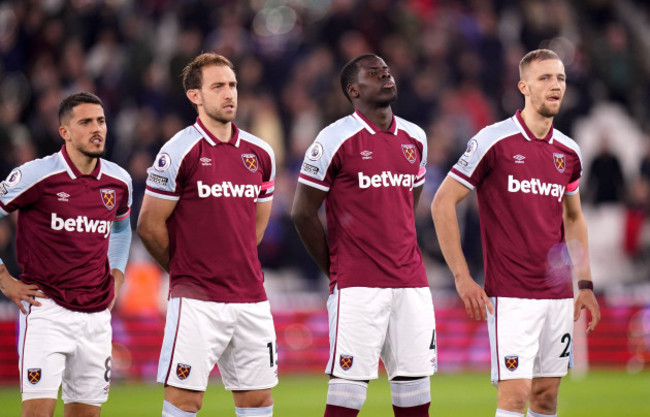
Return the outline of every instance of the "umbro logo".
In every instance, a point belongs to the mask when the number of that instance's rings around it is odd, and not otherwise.
[[[363,160],[372,159],[372,153],[374,152],[367,150],[365,150],[360,153],[362,157]]]
[[[525,156],[521,155],[522,154],[518,154],[514,156],[513,157],[514,161],[515,159],[515,163],[523,164],[524,162]]]
[[[201,160],[202,166],[211,166],[212,164],[212,160],[211,158],[203,157],[199,159]]]
[[[59,201],[67,202],[70,195],[64,192],[60,192],[56,194],[59,197],[58,200]]]

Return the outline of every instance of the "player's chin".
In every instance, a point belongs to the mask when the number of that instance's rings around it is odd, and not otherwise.
[[[88,157],[93,158],[99,158],[105,155],[105,149],[103,146],[101,149],[91,150],[82,150],[81,153]]]

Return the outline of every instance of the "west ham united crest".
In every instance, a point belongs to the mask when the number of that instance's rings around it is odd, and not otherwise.
[[[242,154],[241,156],[245,167],[250,171],[255,173],[258,169],[258,163],[257,156],[254,154]]]
[[[191,366],[187,364],[179,363],[177,364],[176,373],[177,377],[181,380],[184,380],[189,377],[191,370]]]
[[[402,144],[401,147],[403,154],[408,161],[412,164],[415,163],[416,159],[416,152],[415,145],[411,144]]]
[[[29,382],[33,385],[37,384],[41,379],[42,374],[41,369],[42,368],[29,368],[27,371],[27,377]]]
[[[114,208],[115,206],[116,193],[115,190],[111,189],[102,189],[100,190],[102,201],[105,207],[110,210]]]
[[[505,356],[504,359],[505,364],[506,368],[510,371],[515,371],[518,367],[518,356],[516,355],[513,355],[509,356]]]
[[[342,369],[345,371],[349,370],[352,367],[354,359],[352,355],[345,355],[341,354],[339,359],[339,363]]]
[[[566,166],[566,157],[564,154],[558,153],[553,153],[553,157],[555,166],[557,170],[561,173],[565,172]]]

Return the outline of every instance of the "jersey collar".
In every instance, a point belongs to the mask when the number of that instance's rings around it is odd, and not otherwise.
[[[231,122],[233,132],[232,136],[229,141],[223,142],[218,138],[209,132],[209,130],[204,126],[199,117],[197,117],[194,127],[199,131],[202,136],[211,146],[215,146],[220,143],[233,145],[238,148],[240,144],[239,130],[235,123]]]
[[[79,171],[71,160],[64,145],[63,145],[59,154],[64,163],[67,172],[71,179],[75,179],[79,177],[87,176],[92,177],[98,180],[101,178],[101,158],[97,158],[97,164],[94,170],[88,175],[84,174]]]
[[[533,139],[537,139],[536,137],[529,129],[521,116],[521,111],[519,108],[516,113],[513,117],[513,119],[518,126],[521,132],[525,139],[529,141],[533,141]],[[553,139],[554,129],[552,124],[548,134],[543,138],[539,138],[539,139],[549,143],[549,144],[553,144]]]
[[[365,129],[369,131],[373,135],[377,133],[383,131],[363,115],[357,110],[355,108],[355,112],[351,115],[356,119],[361,122]],[[395,116],[393,114],[391,124],[389,128],[385,131],[394,135],[397,135],[397,129]]]

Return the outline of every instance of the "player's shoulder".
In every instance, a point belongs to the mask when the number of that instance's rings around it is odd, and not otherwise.
[[[421,142],[426,143],[426,133],[421,127],[414,123],[408,121],[398,116],[394,116],[397,124],[397,129],[405,131],[408,135],[416,139]]]
[[[565,134],[558,130],[554,128],[553,131],[553,140],[568,148],[580,156],[580,149],[578,144],[571,138]]]
[[[482,143],[488,143],[493,144],[493,143],[508,137],[514,136],[521,131],[512,117],[507,119],[506,119],[487,126],[480,130],[473,138]]]
[[[337,148],[342,143],[355,135],[364,128],[364,124],[357,118],[352,115],[348,115],[335,121],[321,130],[316,139],[316,141],[320,143],[327,148]]]
[[[192,125],[190,125],[176,133],[176,134],[163,145],[160,152],[164,152],[171,156],[177,156],[184,155],[192,149],[203,137],[199,131]]]
[[[132,186],[132,179],[129,173],[123,168],[119,165],[111,161],[105,159],[101,159],[101,165],[102,173],[108,175],[125,183],[130,187]]]
[[[27,162],[15,168],[9,175],[6,181],[13,183],[33,184],[53,175],[70,170],[61,153],[60,152]]]
[[[267,142],[260,138],[250,133],[243,130],[239,129],[239,139],[255,147],[260,148],[268,154],[272,158],[274,158],[274,153],[272,147]]]

